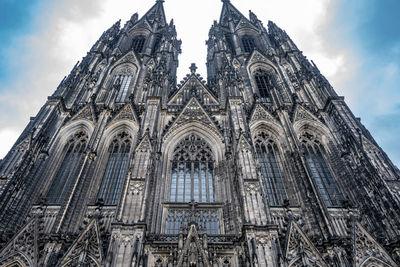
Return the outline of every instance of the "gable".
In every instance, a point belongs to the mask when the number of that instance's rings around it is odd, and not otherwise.
[[[300,105],[298,105],[293,116],[292,121],[295,122],[303,120],[308,120],[320,122],[318,118],[316,117],[309,111],[302,106]]]
[[[168,103],[170,105],[178,105],[183,104],[191,98],[196,97],[198,101],[203,102],[206,104],[211,104],[218,105],[219,103],[217,99],[214,95],[200,80],[197,76],[192,74],[181,86],[177,92],[172,96]]]
[[[89,266],[100,266],[103,261],[103,256],[99,230],[98,225],[96,219],[93,219],[82,233],[78,238],[72,245],[65,255],[61,261],[61,266],[68,266],[72,265],[78,261],[83,262]]]
[[[317,249],[308,238],[296,223],[292,221],[289,227],[286,242],[285,252],[285,256],[288,266],[299,266],[297,265],[299,262],[302,267],[304,262],[307,262],[307,266],[328,266]]]
[[[80,110],[70,119],[69,123],[74,122],[72,121],[82,120],[80,119],[91,121],[89,122],[94,122],[94,115],[91,110],[90,105],[86,105]]]
[[[0,253],[0,263],[4,263],[11,262],[15,261],[24,263],[27,266],[37,266],[38,254],[37,248],[38,246],[37,242],[38,236],[38,222],[37,218],[34,218],[25,225],[11,240],[3,249]]]
[[[187,235],[185,243],[181,253],[180,254],[178,262],[177,267],[181,267],[186,266],[187,262],[184,262],[186,258],[190,260],[190,263],[195,264],[195,266],[199,266],[197,265],[200,264],[205,267],[210,267],[209,261],[207,255],[204,250],[200,239],[197,232],[196,227],[195,225],[191,225],[190,228],[188,235]],[[197,262],[196,263],[192,262],[192,261],[196,260]]]
[[[377,266],[396,266],[395,262],[391,258],[387,252],[378,243],[366,230],[361,224],[357,222],[354,226],[355,228],[354,235],[355,257],[354,261],[356,267],[365,266],[370,266],[368,263],[376,262],[381,263]]]
[[[173,132],[177,129],[185,125],[195,122],[200,124],[208,130],[215,134],[222,140],[224,139],[222,134],[220,130],[199,103],[196,98],[192,97],[191,99],[169,128],[168,127],[164,139],[165,139]]]
[[[116,114],[110,121],[109,124],[117,122],[123,120],[127,120],[133,122],[137,125],[138,124],[138,120],[136,115],[130,103],[128,103],[119,111]]]
[[[259,104],[257,104],[254,109],[250,119],[249,125],[251,125],[258,121],[268,121],[272,122],[277,123],[276,119],[263,107]]]

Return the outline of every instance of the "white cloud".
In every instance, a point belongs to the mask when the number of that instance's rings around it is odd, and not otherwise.
[[[34,115],[44,103],[47,96],[53,92],[64,76],[68,74],[77,61],[83,57],[102,33],[116,21],[122,18],[122,24],[136,12],[141,16],[156,2],[152,0],[141,1],[125,0],[67,0],[49,1],[43,3],[41,8],[42,12],[37,15],[37,30],[30,35],[22,36],[16,43],[15,47],[10,50],[10,64],[14,64],[17,71],[15,82],[7,85],[7,89],[0,97],[0,158],[4,156],[6,151],[11,147],[11,140],[15,140],[22,131],[28,121],[28,117]],[[253,0],[234,0],[234,5],[247,16],[250,8],[266,26],[268,20],[272,20],[285,30],[310,59],[314,59],[317,64],[333,83],[342,84],[346,73],[350,73],[353,65],[348,59],[349,52],[344,49],[334,50],[323,33],[334,13],[334,0],[305,0],[301,1],[285,0],[271,0],[267,1]],[[208,37],[208,31],[214,20],[219,20],[222,3],[215,0],[169,0],[164,4],[168,20],[174,19],[179,38],[183,41],[183,53],[180,57],[180,67],[178,73],[179,80],[188,72],[189,63],[196,62],[199,67],[199,73],[206,77],[205,63],[206,53],[205,41]]]

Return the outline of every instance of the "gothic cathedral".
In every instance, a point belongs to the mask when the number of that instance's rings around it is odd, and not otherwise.
[[[0,265],[6,267],[50,266],[213,267],[317,266],[356,267],[395,267],[400,263],[400,172],[314,64],[308,61],[288,35],[271,21],[266,28],[251,10],[248,19],[228,1],[224,0],[219,22],[215,21],[211,27],[207,42],[207,78],[203,80],[194,63],[185,78],[178,84],[176,76],[181,45],[173,21],[167,23],[162,0],[158,0],[142,18],[135,13],[123,27],[117,22],[101,36],[81,62],[77,64],[27,126],[0,166]]]

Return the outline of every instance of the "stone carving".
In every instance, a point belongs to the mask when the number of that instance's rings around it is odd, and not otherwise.
[[[286,244],[286,249],[285,256],[289,266],[297,267],[306,266],[328,266],[323,259],[322,256],[296,223],[292,221],[289,227]]]

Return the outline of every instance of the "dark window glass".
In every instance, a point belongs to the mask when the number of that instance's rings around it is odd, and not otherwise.
[[[336,182],[318,145],[308,144],[304,146],[304,154],[308,167],[314,180],[323,201],[327,207],[336,207],[341,206],[343,200],[343,196],[340,192]]]
[[[110,146],[109,151],[109,156],[108,161],[98,195],[98,199],[103,199],[105,205],[116,205],[123,187],[124,180],[128,166],[129,154],[131,146],[131,140],[130,136],[126,132],[122,132],[114,140]]]
[[[141,53],[143,49],[145,42],[145,37],[141,36],[134,38],[133,41],[133,46],[132,44],[133,50],[137,53]]]
[[[65,147],[65,154],[61,165],[58,169],[49,190],[47,194],[47,200],[49,204],[58,205],[62,204],[68,197],[72,190],[73,185],[78,175],[83,163],[87,141],[87,137],[85,133],[79,132],[71,139]]]
[[[278,150],[276,146],[263,131],[257,135],[255,142],[256,149],[258,161],[259,165],[260,164],[262,176],[263,176],[270,206],[282,206],[287,197],[279,164]]]
[[[256,85],[259,93],[259,95],[262,101],[269,102],[271,101],[270,96],[270,92],[273,87],[271,81],[272,83],[271,79],[272,77],[267,72],[262,70],[258,70],[255,74],[254,78],[255,78]]]
[[[245,52],[247,53],[251,53],[254,49],[254,47],[255,47],[253,38],[249,37],[250,36],[246,36],[242,38],[243,47]]]

